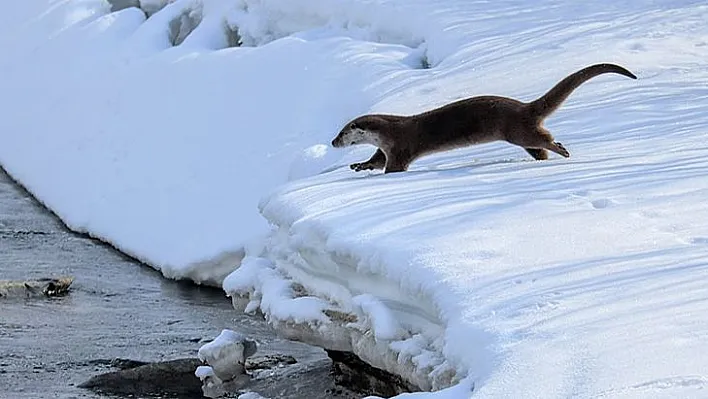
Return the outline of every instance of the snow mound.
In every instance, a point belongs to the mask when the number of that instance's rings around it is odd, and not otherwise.
[[[241,334],[225,328],[214,340],[204,345],[199,349],[198,354],[199,359],[208,364],[211,369],[209,370],[196,371],[205,376],[205,377],[212,373],[222,381],[228,381],[245,374],[245,359],[256,352],[256,343],[248,339]]]
[[[0,163],[35,196],[58,215],[71,229],[97,237],[162,271],[165,276],[216,285],[241,261],[246,241],[267,231],[267,224],[257,213],[258,198],[278,185],[331,167],[343,156],[323,150],[344,121],[365,110],[390,89],[392,76],[416,73],[411,68],[421,64],[421,51],[378,36],[380,43],[330,27],[322,19],[308,19],[297,25],[302,34],[288,36],[289,30],[264,20],[280,38],[261,38],[254,32],[267,5],[257,1],[191,0],[141,2],[142,9],[111,5],[101,0],[58,2],[36,17],[8,27],[0,40],[2,85],[0,99],[8,116],[0,121]],[[247,48],[242,40],[258,40],[261,47]],[[301,13],[320,6],[302,3]]]

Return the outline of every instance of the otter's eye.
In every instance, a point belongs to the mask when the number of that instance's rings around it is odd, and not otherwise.
[[[355,123],[351,123],[349,127],[352,130],[358,129],[358,125]]]

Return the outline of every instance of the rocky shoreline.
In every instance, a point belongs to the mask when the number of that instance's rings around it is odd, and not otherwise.
[[[270,398],[354,399],[363,396],[348,391],[335,383],[331,370],[332,363],[321,349],[281,339],[261,318],[236,313],[222,290],[168,279],[149,267],[88,236],[72,232],[0,168],[0,264],[4,265],[0,286],[0,397],[37,399],[104,398],[99,389],[79,388],[81,384],[99,375],[135,369],[149,364],[166,363],[161,368],[170,372],[180,370],[178,359],[196,359],[198,349],[224,328],[233,328],[258,342],[258,352],[251,360],[258,360],[269,368],[259,368],[249,362],[247,367],[254,375],[253,390],[268,393]],[[152,389],[140,385],[133,391],[152,390],[164,397],[176,397],[174,389],[188,380],[197,397],[201,397],[201,381],[194,375],[196,364],[187,362],[174,378],[153,371]],[[117,396],[147,397],[126,392]],[[60,276],[71,276],[72,280],[60,280]],[[150,367],[137,370],[144,374]]]
[[[115,370],[97,375],[82,383],[78,387],[92,390],[98,393],[125,396],[154,396],[180,398],[206,397],[211,398],[233,398],[248,393],[254,393],[264,398],[302,397],[291,391],[290,379],[303,377],[311,368],[327,368],[335,383],[334,387],[322,393],[326,397],[348,398],[353,399],[368,396],[390,397],[405,392],[417,390],[399,377],[368,365],[351,353],[336,351],[326,351],[331,362],[322,361],[315,365],[300,364],[293,356],[275,354],[258,355],[256,342],[230,330],[224,330],[217,338],[201,347],[198,358],[182,358],[164,361],[148,362],[126,359],[98,360],[93,363],[110,366]]]

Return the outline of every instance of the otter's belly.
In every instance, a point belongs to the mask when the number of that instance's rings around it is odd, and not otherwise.
[[[435,152],[446,151],[470,146],[474,145],[483,144],[499,140],[498,135],[489,133],[485,134],[476,134],[459,134],[455,136],[442,137],[430,146],[430,151]]]

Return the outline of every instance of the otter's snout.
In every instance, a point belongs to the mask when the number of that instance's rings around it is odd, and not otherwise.
[[[362,142],[359,131],[353,127],[352,128],[353,124],[349,124],[341,130],[331,143],[333,147],[338,148],[346,147],[357,144]]]
[[[348,131],[344,130],[339,132],[337,136],[333,139],[331,143],[333,147],[338,148],[345,147],[346,145],[344,140],[347,135]]]

